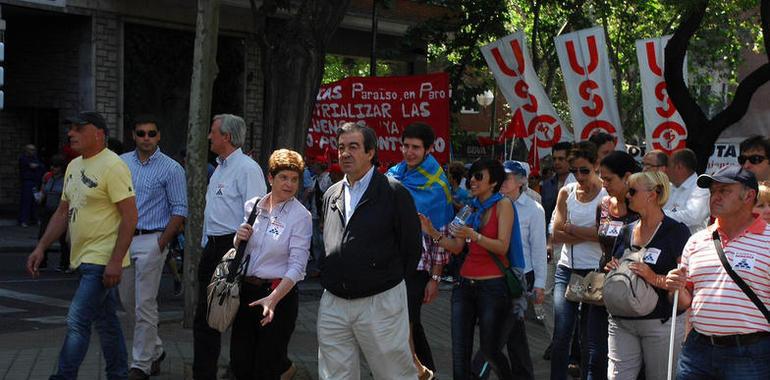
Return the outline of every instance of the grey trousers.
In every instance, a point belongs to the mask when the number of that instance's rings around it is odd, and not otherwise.
[[[662,324],[660,319],[638,320],[632,320],[609,317],[608,360],[608,380],[636,380],[643,364],[647,380],[666,380],[668,359],[671,318]],[[684,335],[686,314],[677,315],[672,372],[676,369],[677,358],[681,348]]]

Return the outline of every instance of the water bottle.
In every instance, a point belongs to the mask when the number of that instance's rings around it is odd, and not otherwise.
[[[467,218],[471,215],[473,211],[470,206],[464,206],[456,215],[450,224],[449,229],[450,233],[454,236],[457,232],[459,228],[465,226]],[[466,239],[466,243],[467,241],[470,239]]]
[[[544,304],[534,304],[533,306],[536,319],[540,322],[543,322],[545,317],[545,311],[543,305]]]

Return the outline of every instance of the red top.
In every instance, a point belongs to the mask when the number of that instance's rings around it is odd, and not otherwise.
[[[469,244],[469,251],[461,268],[460,275],[464,277],[471,278],[498,276],[502,276],[502,273],[490,256],[487,250],[479,245],[474,241]],[[483,235],[482,239],[498,239],[498,228],[497,203],[491,209],[491,214],[487,223],[478,231]],[[498,255],[505,267],[509,266],[508,262],[507,255]]]

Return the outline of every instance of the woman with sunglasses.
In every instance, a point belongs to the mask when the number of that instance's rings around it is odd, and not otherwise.
[[[665,174],[658,172],[644,172],[631,175],[628,179],[627,191],[628,207],[639,214],[639,220],[625,226],[618,237],[618,242],[613,251],[613,258],[604,269],[609,270],[617,267],[620,259],[628,249],[633,253],[644,247],[646,251],[642,262],[630,264],[630,269],[655,289],[658,294],[658,300],[654,310],[647,315],[639,317],[609,316],[609,359],[608,378],[618,380],[623,379],[636,380],[643,365],[646,379],[665,379],[667,375],[667,367],[672,305],[665,284],[666,273],[677,267],[677,262],[690,235],[689,227],[664,215],[662,208],[668,199],[670,191],[669,179]],[[684,334],[684,318],[677,318],[673,360],[676,362]],[[687,307],[680,307],[681,314]]]
[[[431,236],[436,243],[453,254],[460,254],[467,242],[468,252],[461,267],[459,280],[455,285],[452,295],[452,340],[453,380],[471,379],[471,360],[475,327],[478,322],[480,335],[480,350],[500,380],[513,378],[508,361],[502,352],[502,348],[507,338],[507,331],[501,331],[505,325],[512,305],[504,277],[491,255],[493,255],[507,267],[509,263],[507,257],[514,217],[512,203],[498,193],[505,179],[504,168],[498,160],[482,159],[472,165],[469,171],[470,192],[473,197],[471,205],[475,211],[466,220],[466,225],[451,227],[453,238],[443,238],[442,234],[433,227],[429,219],[420,215],[423,231]]]
[[[579,142],[568,153],[568,162],[577,182],[566,186],[559,191],[554,219],[553,242],[564,244],[555,274],[554,291],[554,330],[551,354],[551,379],[562,380],[567,378],[570,343],[580,309],[581,370],[583,379],[599,379],[606,378],[606,336],[602,341],[601,334],[594,334],[603,328],[606,332],[607,322],[589,318],[589,306],[565,299],[565,292],[573,272],[584,276],[589,272],[599,268],[601,255],[596,224],[596,211],[601,201],[607,194],[599,177],[596,173],[597,155],[595,144],[589,142]]]

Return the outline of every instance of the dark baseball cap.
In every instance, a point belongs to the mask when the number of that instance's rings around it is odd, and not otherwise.
[[[503,163],[504,170],[506,174],[515,174],[527,177],[527,170],[519,161],[508,160]]]
[[[758,192],[758,183],[755,175],[751,172],[746,170],[739,166],[729,165],[721,168],[711,175],[707,174],[700,175],[697,180],[697,185],[701,188],[709,188],[714,182],[728,184],[740,183]]]
[[[97,112],[91,111],[85,111],[79,113],[75,116],[68,118],[64,121],[70,124],[81,125],[93,124],[97,128],[105,130],[105,134],[107,129],[107,124],[103,116]]]

